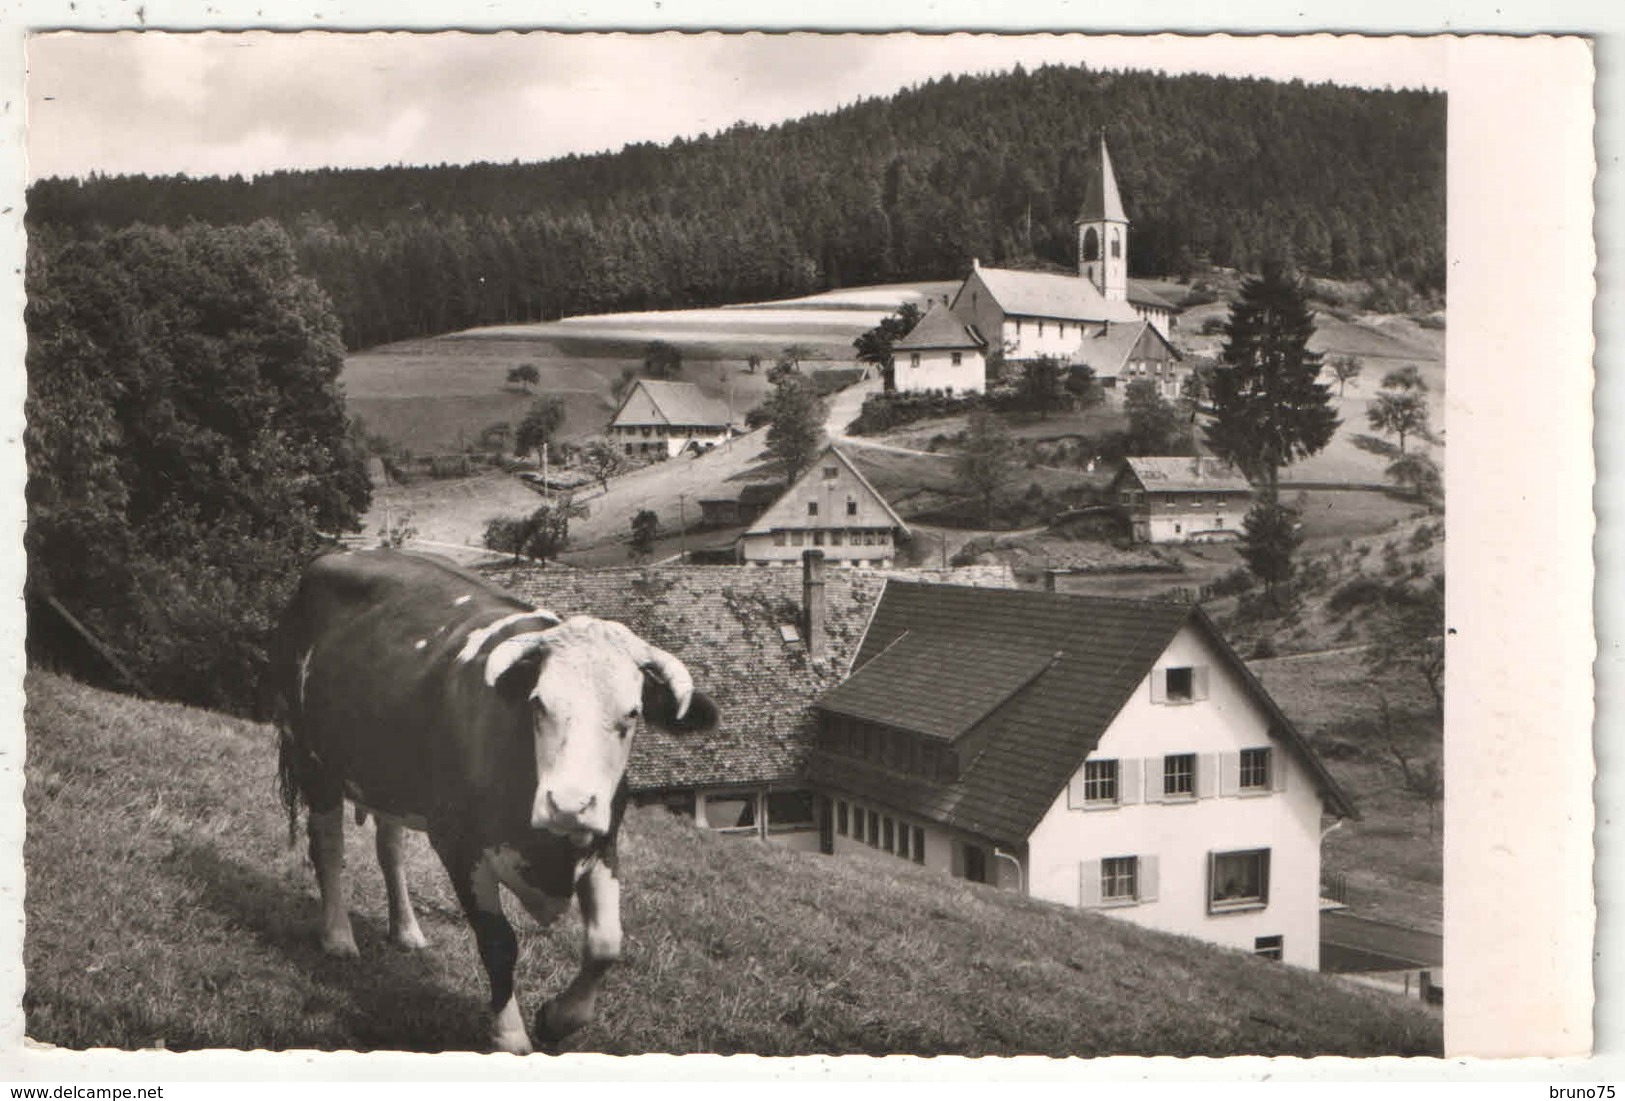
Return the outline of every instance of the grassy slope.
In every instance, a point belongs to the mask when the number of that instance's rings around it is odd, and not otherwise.
[[[835,860],[703,834],[659,811],[631,814],[625,838],[627,961],[610,979],[603,1021],[581,1034],[574,1048],[615,1053],[655,1052],[1064,1054],[1439,1053],[1439,1019],[1412,1004],[1255,959],[950,880],[878,855]],[[300,849],[289,849],[273,790],[273,738],[268,728],[176,706],[147,704],[33,672],[28,688],[26,1015],[29,1036],[63,1046],[470,1049],[481,1046],[484,989],[469,937],[424,843],[414,836],[411,874],[431,948],[413,956],[383,946],[382,890],[362,833],[350,831],[361,962],[330,962],[315,948],[313,884]],[[578,926],[573,918],[549,935],[523,921],[519,983],[531,1009],[571,973]]]

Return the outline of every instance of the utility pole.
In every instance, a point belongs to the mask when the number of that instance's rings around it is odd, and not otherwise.
[[[686,525],[684,505],[686,494],[680,492],[678,496],[679,500],[679,528],[680,550],[680,564],[686,565],[687,558],[686,545]]]

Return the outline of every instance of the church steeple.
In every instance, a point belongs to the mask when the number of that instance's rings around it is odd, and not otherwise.
[[[1106,299],[1122,301],[1127,299],[1127,261],[1129,220],[1125,214],[1103,131],[1099,135],[1098,171],[1089,173],[1084,201],[1076,220],[1079,276],[1091,280]]]

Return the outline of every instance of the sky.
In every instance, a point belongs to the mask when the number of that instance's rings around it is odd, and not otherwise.
[[[167,32],[37,33],[27,43],[28,178],[131,173],[247,176],[277,169],[542,160],[713,133],[741,121],[767,125],[878,96],[945,74],[996,72],[1051,63],[1288,79],[1379,87],[1444,87],[1449,48],[1442,39],[1318,35],[1298,38],[1209,36],[688,34]]]

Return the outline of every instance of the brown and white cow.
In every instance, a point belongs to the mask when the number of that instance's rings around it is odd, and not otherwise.
[[[518,1054],[532,1050],[512,983],[518,940],[502,909],[499,886],[509,889],[541,924],[551,924],[579,899],[585,932],[580,971],[567,988],[537,1012],[537,1036],[554,1041],[591,1021],[604,973],[621,953],[616,837],[627,798],[624,774],[639,718],[677,731],[709,728],[718,715],[679,660],[616,623],[583,616],[564,619],[530,606],[440,558],[388,551],[331,553],[309,566],[281,625],[277,649],[283,710],[280,775],[292,833],[300,800],[308,806],[309,849],[322,896],[322,945],[332,955],[356,955],[344,880],[344,799],[376,819],[376,852],[385,877],[391,941],[411,949],[426,944],[412,909],[402,863],[402,827],[426,830],[474,932],[490,980],[493,1047]]]

